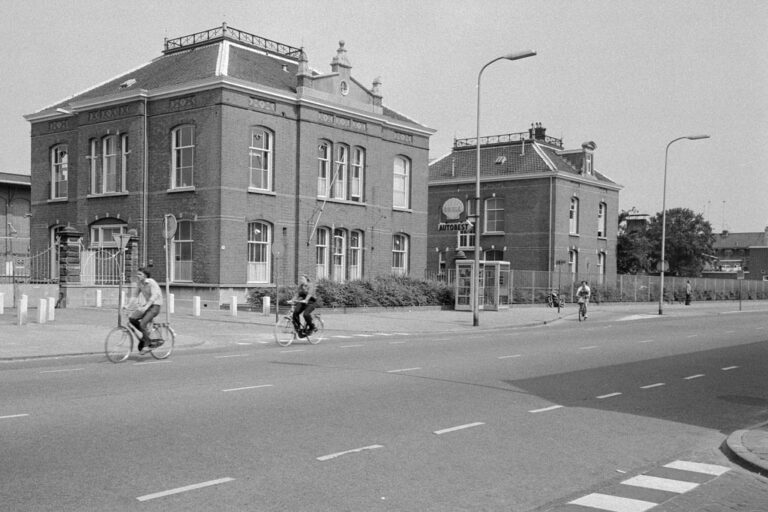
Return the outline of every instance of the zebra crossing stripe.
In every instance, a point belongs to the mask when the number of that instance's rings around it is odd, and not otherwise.
[[[678,460],[665,465],[664,467],[672,469],[676,469],[706,474],[715,476],[719,476],[731,470],[729,468],[717,465],[691,462]]]
[[[656,506],[657,503],[597,493],[593,493],[568,503],[571,504],[595,508],[612,512],[644,512]]]
[[[627,485],[664,491],[682,494],[698,487],[698,483],[689,482],[658,477],[643,475],[639,475],[620,483]]]

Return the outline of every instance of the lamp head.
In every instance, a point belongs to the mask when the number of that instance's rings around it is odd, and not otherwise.
[[[501,58],[512,61],[530,57],[535,56],[537,53],[533,50],[523,50],[525,51],[514,52],[505,55]]]
[[[687,136],[686,138],[690,140],[708,139],[711,136],[704,134],[699,134],[701,135],[697,135]]]

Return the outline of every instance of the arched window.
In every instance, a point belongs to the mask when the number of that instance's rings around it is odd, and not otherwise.
[[[334,281],[340,282],[344,282],[346,278],[347,250],[347,232],[342,229],[335,229],[333,233],[332,255],[333,259],[333,264],[332,277]]]
[[[568,253],[568,267],[569,271],[572,275],[572,281],[576,281],[576,275],[578,271],[578,251],[574,249],[570,249]]]
[[[118,192],[118,158],[117,135],[110,135],[102,138],[102,159],[101,172],[97,181],[100,186],[94,193],[101,194]]]
[[[258,190],[268,191],[273,190],[273,133],[267,129],[262,127],[256,127],[251,129],[251,138],[249,150],[250,164],[250,168],[249,187]]]
[[[349,280],[353,280],[362,279],[363,273],[363,233],[360,231],[353,231],[350,233],[349,252]]]
[[[606,270],[606,253],[601,251],[597,255],[597,262],[598,284],[602,285],[604,283]]]
[[[192,232],[193,224],[191,220],[179,220],[177,224],[177,229],[173,239],[171,261],[171,274],[173,282],[189,282],[193,281],[192,273],[193,267],[193,236]]]
[[[569,221],[569,234],[578,234],[578,225],[579,205],[579,201],[577,197],[572,197],[570,202]]]
[[[599,238],[603,238],[607,236],[606,231],[606,220],[607,206],[605,202],[600,202],[598,210],[598,218],[597,235]]]
[[[393,235],[392,262],[392,273],[398,275],[408,275],[409,248],[409,242],[407,234],[398,233],[398,234]]]
[[[322,279],[329,276],[329,228],[318,228],[316,235],[317,236],[316,243],[316,279]]]
[[[248,242],[247,283],[269,283],[271,274],[272,229],[270,224],[261,221],[249,222],[247,237]]]
[[[172,132],[171,137],[172,142],[171,181],[171,188],[193,187],[195,136],[194,126],[188,125],[175,128]]]
[[[348,176],[349,154],[349,148],[345,145],[341,144],[337,144],[336,149],[336,156],[335,160],[332,193],[332,197],[338,199],[347,199],[347,184]]]
[[[393,207],[398,208],[410,208],[410,183],[411,165],[409,160],[401,156],[397,156],[394,161],[393,170]]]
[[[51,154],[51,199],[68,198],[68,145],[63,144],[52,147]]]

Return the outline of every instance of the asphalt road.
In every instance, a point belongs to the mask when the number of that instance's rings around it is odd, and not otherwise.
[[[702,478],[696,489],[683,493],[637,490],[634,499],[678,507],[728,480],[730,486],[752,486],[755,477],[729,462],[717,449],[729,432],[768,420],[768,393],[764,371],[768,362],[768,324],[762,314],[740,313],[714,317],[676,318],[611,315],[581,323],[571,319],[543,327],[503,331],[481,330],[468,335],[452,333],[331,338],[316,346],[236,345],[227,350],[178,353],[163,363],[144,358],[116,365],[91,358],[3,366],[0,376],[0,500],[3,510],[138,510],[361,511],[592,510],[570,503],[617,486],[624,479],[679,462],[727,467],[727,476]]]

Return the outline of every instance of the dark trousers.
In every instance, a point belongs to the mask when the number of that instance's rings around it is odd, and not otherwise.
[[[160,305],[151,305],[144,313],[141,317],[135,318],[130,318],[129,320],[131,324],[142,332],[143,337],[140,343],[141,348],[145,343],[149,343],[150,338],[147,329],[148,326],[152,321],[160,312]]]
[[[316,307],[314,300],[307,303],[300,302],[296,304],[293,315],[293,320],[294,326],[298,332],[301,327],[300,317],[303,313],[306,327],[311,330],[314,326],[311,314]]]

